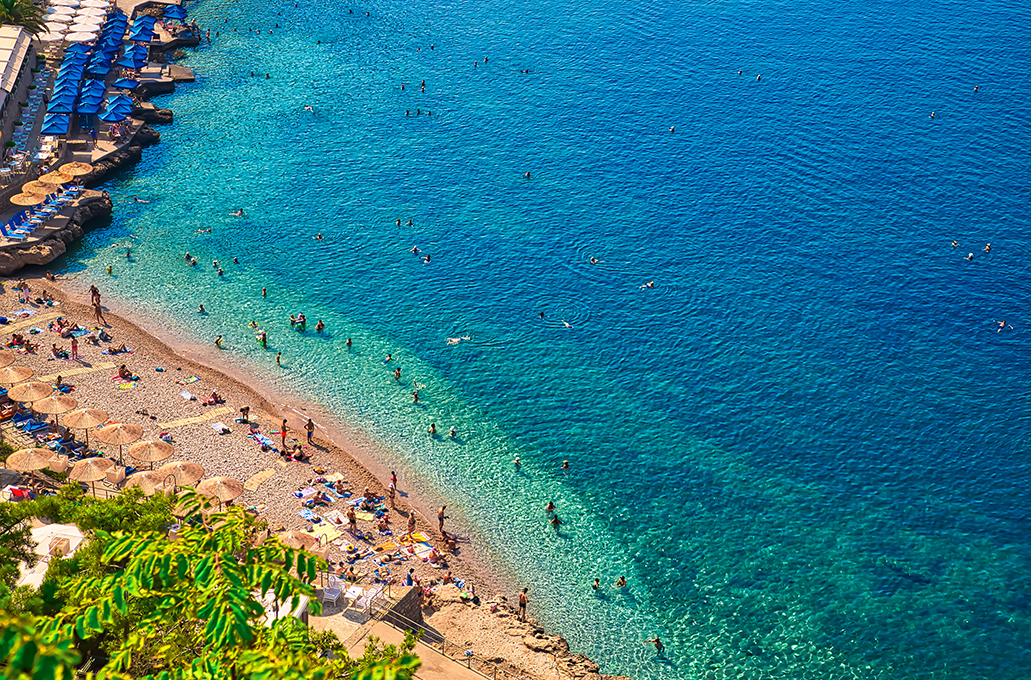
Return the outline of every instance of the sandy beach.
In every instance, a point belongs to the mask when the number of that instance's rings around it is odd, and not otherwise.
[[[105,308],[100,325],[74,283],[27,277],[33,300],[46,292],[54,298],[52,305],[19,302],[16,278],[4,280],[0,315],[8,316],[8,324],[0,329],[5,344],[16,331],[40,346],[33,352],[16,351],[16,364],[33,368],[32,380],[54,383],[59,375],[81,407],[106,409],[112,421],[141,425],[145,441],[169,433],[176,453],[154,467],[177,460],[202,464],[206,478],[223,475],[245,483],[245,491],[234,503],[255,509],[273,532],[308,530],[313,525],[299,514],[302,502],[294,493],[317,484],[315,478],[338,474],[349,493],[359,496],[367,489],[385,498],[390,477],[380,477],[329,436],[330,432],[354,432],[345,424],[323,421],[309,446],[303,428],[311,405],[285,402],[290,397],[267,390],[251,376],[229,375],[210,362],[199,362],[200,348],[176,348]],[[459,590],[449,585],[424,613],[428,624],[485,659],[493,659],[515,673],[537,678],[569,677],[571,664],[580,671],[592,667],[588,659],[570,654],[563,639],[549,636],[531,620],[520,624],[513,615],[517,589],[502,572],[492,572],[488,559],[458,531],[458,545],[449,551],[438,529],[429,496],[400,482],[395,507],[389,511],[389,523],[395,537],[404,536],[410,515],[416,513],[416,529],[444,554],[445,566],[438,568],[416,559],[390,566],[398,583],[411,567],[423,583],[439,582],[447,571],[479,596],[482,606],[474,606],[458,597]],[[372,517],[358,514],[358,527],[368,538],[359,542],[345,533],[346,524],[336,528],[326,557],[333,566],[344,562],[348,543],[364,550],[392,537],[379,535]],[[52,357],[52,346],[70,351],[70,339],[61,337],[55,326],[59,318],[86,329],[103,328],[111,339],[94,345],[80,338],[78,359]],[[253,429],[282,446],[281,423],[287,419],[287,448],[300,444],[310,461],[287,461],[248,436]],[[336,630],[344,636],[351,631],[333,619],[340,611],[331,603],[312,625]],[[320,517],[336,511],[343,515],[349,506],[346,497],[314,510]],[[367,586],[377,565],[369,559],[354,563]],[[116,493],[131,483],[131,476],[121,483],[101,482],[97,495]],[[140,379],[126,382],[117,380],[118,369],[123,364]],[[215,391],[225,402],[206,406],[201,401]],[[136,462],[123,452],[125,463],[144,471],[150,464]],[[104,454],[118,459],[118,447],[103,445]],[[249,407],[249,424],[238,422],[243,407]],[[112,355],[105,352],[124,344],[130,351]],[[83,431],[74,433],[81,442]]]

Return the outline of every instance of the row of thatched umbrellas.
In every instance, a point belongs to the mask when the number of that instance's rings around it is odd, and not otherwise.
[[[93,169],[90,164],[81,162],[72,162],[61,166],[58,171],[48,173],[22,186],[22,193],[13,196],[9,199],[12,204],[25,206],[36,205],[44,202],[47,196],[61,190],[61,185],[72,181],[74,177],[89,174]]]
[[[153,471],[153,463],[171,458],[175,447],[161,439],[140,441],[144,431],[141,426],[123,423],[107,424],[110,415],[104,410],[85,408],[76,411],[78,400],[55,392],[52,386],[42,382],[23,382],[33,375],[33,368],[9,365],[15,360],[11,352],[0,350],[0,384],[14,384],[8,391],[8,397],[15,402],[30,403],[34,412],[51,415],[65,414],[62,425],[67,428],[85,430],[87,448],[90,429],[103,425],[96,431],[96,437],[105,443],[119,446],[119,460],[122,461],[122,446],[132,444],[126,452],[134,459],[151,464],[151,470],[130,476],[127,486],[138,486],[148,495],[164,490],[174,492],[177,487],[196,485],[205,472],[202,466],[191,462],[172,462]],[[50,449],[34,448],[17,451],[8,458],[6,467],[23,472],[41,470],[50,466],[53,453]],[[93,483],[95,496],[95,482],[105,478],[115,462],[100,456],[76,462],[69,476],[69,480]],[[243,486],[239,481],[226,477],[213,477],[196,486],[198,493],[217,499],[221,503],[235,499],[243,493]]]

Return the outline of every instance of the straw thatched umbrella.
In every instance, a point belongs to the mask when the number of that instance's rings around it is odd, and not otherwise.
[[[9,366],[16,360],[12,352],[4,350],[0,350],[0,368]]]
[[[197,492],[205,496],[216,498],[219,502],[220,509],[223,502],[230,501],[240,496],[243,492],[244,488],[242,483],[234,479],[226,477],[213,477],[198,484],[196,488]]]
[[[38,181],[27,182],[22,188],[22,192],[25,193],[41,195],[45,196],[60,191],[61,187],[57,185],[44,182],[36,180]]]
[[[42,400],[52,394],[54,390],[52,386],[46,383],[40,382],[30,382],[18,384],[8,390],[8,396],[11,400],[19,402],[34,402]]]
[[[153,470],[153,463],[167,459],[173,454],[174,450],[171,444],[161,440],[146,440],[132,445],[127,451],[130,456],[142,462],[150,462]]]
[[[49,467],[51,458],[53,453],[50,449],[40,448],[31,448],[17,451],[8,457],[6,465],[9,469],[25,472],[30,472],[36,470],[41,470]]]
[[[66,175],[79,176],[88,174],[93,171],[93,166],[87,163],[81,162],[73,162],[62,165],[59,169],[59,172]]]
[[[9,199],[10,203],[16,205],[25,206],[36,205],[44,202],[46,196],[36,194],[26,193],[22,193],[14,196]]]
[[[290,531],[277,535],[277,538],[285,545],[297,549],[308,550],[317,544],[318,538],[306,533],[297,531]]]
[[[24,366],[12,366],[8,365],[0,369],[0,384],[10,384],[19,383],[31,377],[34,373],[34,369]]]
[[[73,180],[73,176],[68,174],[55,171],[43,175],[38,178],[39,182],[54,184],[67,184]]]
[[[105,410],[85,408],[68,414],[64,417],[63,422],[64,426],[68,428],[85,430],[86,444],[88,449],[88,433],[90,429],[107,422],[109,415]]]
[[[109,459],[101,457],[93,457],[76,463],[69,475],[69,479],[73,481],[90,482],[95,497],[95,481],[106,478],[107,473],[115,464]]]
[[[129,444],[135,442],[141,438],[144,430],[141,426],[124,423],[116,423],[102,427],[97,433],[97,438],[106,443],[119,446],[119,461],[122,465],[122,445]]]
[[[164,488],[166,477],[162,476],[159,471],[150,470],[136,473],[128,477],[123,488],[128,488],[136,486],[142,489],[145,495],[149,496]]]
[[[204,475],[204,468],[199,464],[186,461],[179,461],[166,464],[158,469],[156,472],[166,478],[170,476],[174,479],[175,486],[193,486]]]
[[[78,405],[77,400],[71,397],[63,395],[59,394],[52,394],[42,399],[32,403],[32,409],[39,413],[54,415],[64,414],[75,409]]]

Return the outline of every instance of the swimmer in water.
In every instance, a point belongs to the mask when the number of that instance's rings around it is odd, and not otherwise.
[[[314,238],[313,236],[314,240],[321,242],[322,240],[323,242],[323,235],[320,233],[318,233]]]
[[[131,248],[127,248],[127,251],[125,256],[127,259],[131,258]]]
[[[995,322],[998,324],[997,332],[1001,332],[1003,330],[1007,327],[1009,327],[1012,331],[1013,327],[1011,325],[1007,324],[1007,322],[1003,320],[1004,321],[999,321]]]
[[[426,255],[423,259],[423,262],[426,263],[430,263],[431,261],[431,257],[430,255]]]
[[[970,252],[966,258],[968,261],[972,261],[974,258],[974,254]]]
[[[528,179],[531,178],[531,174],[528,171],[524,173],[524,177]]]
[[[654,281],[650,281],[640,286],[639,289],[653,289],[654,287]]]
[[[453,439],[456,435],[456,428],[453,426],[451,426],[449,432],[449,436]]]
[[[545,315],[543,311],[539,313],[539,319],[543,320],[545,317]]]
[[[305,105],[304,108],[305,111],[312,112],[314,111],[312,106],[310,105]]]
[[[952,245],[954,248],[958,246],[958,242],[955,240],[953,240],[952,243]]]
[[[570,470],[569,461],[565,459],[560,467],[563,471],[568,471]]]
[[[518,456],[516,456],[513,462],[514,464],[517,468],[521,466],[521,462]]]
[[[392,360],[392,356],[389,352],[386,357],[383,361],[384,364],[388,363]]]
[[[204,314],[207,312],[206,311],[203,304],[200,304],[199,307],[199,312],[200,314]]]
[[[413,246],[410,252],[417,255],[421,252],[419,248],[417,246]]]
[[[592,257],[589,258],[589,262],[593,265],[598,263],[598,259],[592,256]]]
[[[325,329],[325,325],[321,319],[317,322],[316,326],[316,330],[318,333],[322,333]]]
[[[572,329],[573,327],[571,324],[564,320],[562,320],[563,325],[568,329]]]
[[[670,132],[674,132],[675,130],[675,126],[671,126],[669,129]]]
[[[106,269],[108,274],[110,275],[113,273],[112,270],[112,266],[108,265]]]
[[[237,217],[242,217],[245,211],[241,208],[242,209],[238,209],[238,211],[231,213],[230,214]]]
[[[215,344],[218,349],[223,349],[222,346],[223,336],[219,334],[215,340]]]
[[[984,252],[988,253],[989,252],[991,251],[991,245],[989,242],[984,248]]]
[[[148,204],[152,201],[149,200],[144,200],[140,199],[133,195],[132,200],[132,201],[137,203]]]

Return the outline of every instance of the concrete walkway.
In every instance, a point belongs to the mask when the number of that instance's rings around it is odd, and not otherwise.
[[[485,676],[444,655],[439,651],[422,642],[418,642],[414,651],[423,663],[414,676],[422,680],[483,680]],[[353,658],[360,658],[363,653],[368,637],[374,636],[379,638],[383,644],[400,645],[404,640],[404,633],[390,625],[382,622],[376,622],[371,626],[366,635],[348,647],[348,654]]]

